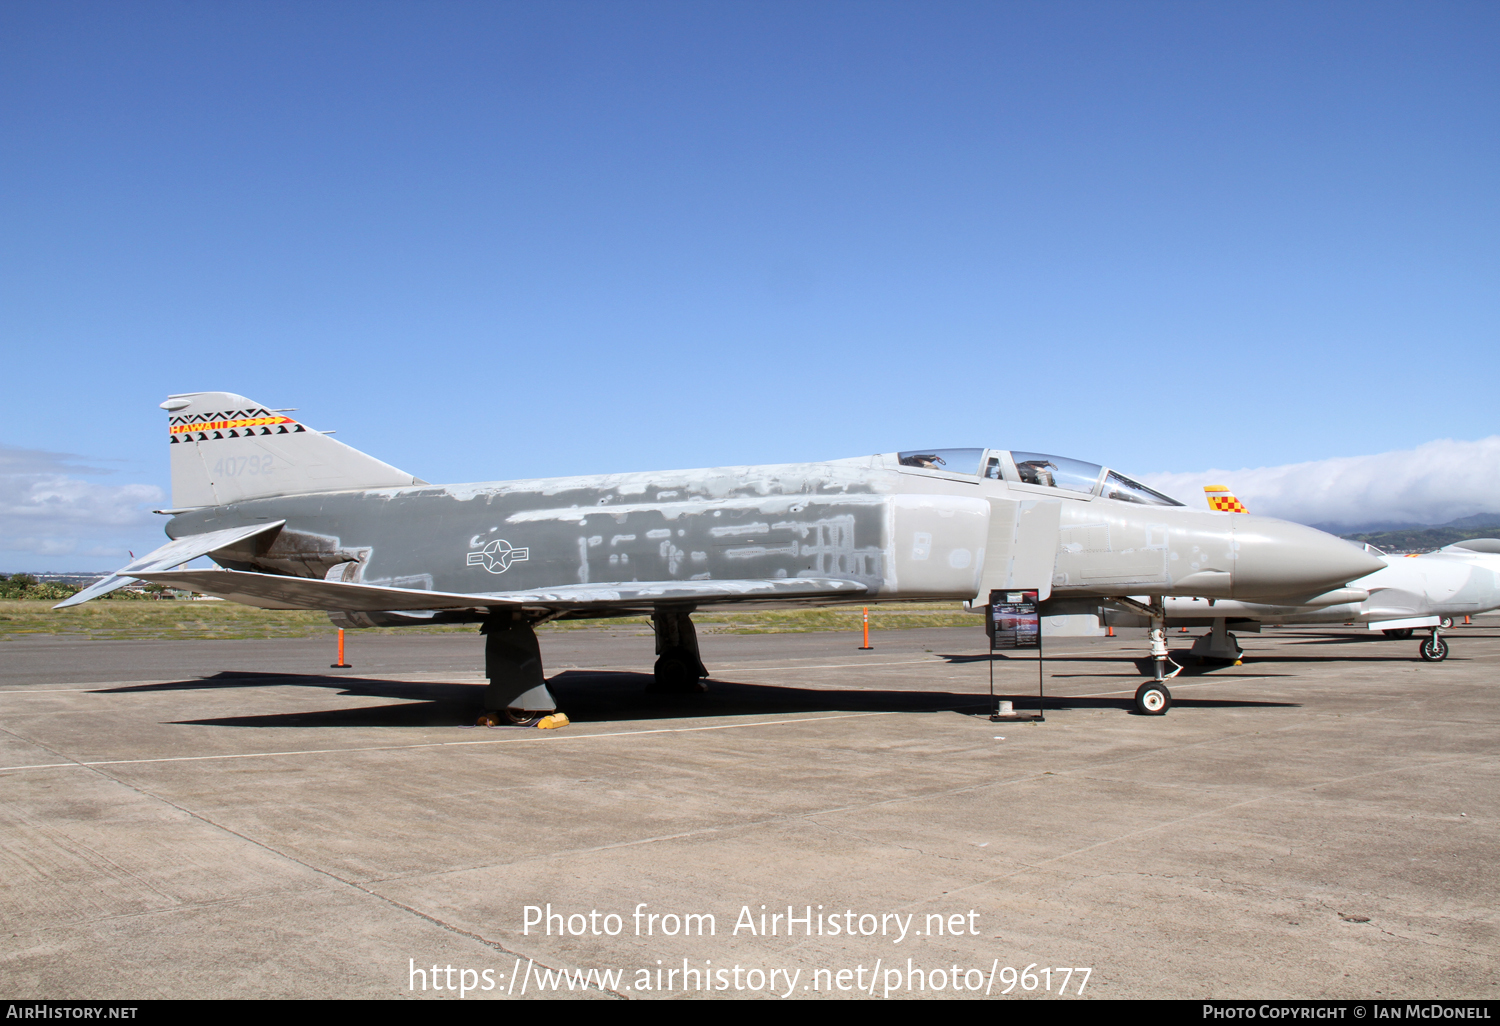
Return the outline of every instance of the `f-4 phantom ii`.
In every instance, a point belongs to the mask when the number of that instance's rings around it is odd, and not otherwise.
[[[1046,612],[1074,612],[1069,603],[1144,594],[1161,678],[1166,596],[1251,600],[1266,596],[1320,596],[1384,565],[1352,544],[1310,528],[1269,518],[1196,511],[1107,467],[1049,455],[988,448],[925,449],[816,462],[447,485],[432,485],[245,397],[220,391],[174,395],[166,401],[174,503],[165,531],[172,541],[59,605],[70,607],[139,578],[261,607],[326,610],[343,627],[479,622],[486,637],[485,722],[532,722],[557,708],[545,682],[535,626],[552,619],[650,615],[656,632],[655,681],[665,689],[701,690],[704,668],[690,614],[701,607],[734,603],[868,604],[897,601],[962,600],[984,605],[993,589],[1036,589]],[[219,569],[173,569],[205,554]],[[1144,708],[1165,710],[1159,696]]]
[[[1453,618],[1500,608],[1500,538],[1461,541],[1430,553],[1390,557],[1368,545],[1364,549],[1381,560],[1381,569],[1355,581],[1342,593],[1329,593],[1309,603],[1291,598],[1208,602],[1207,598],[1168,598],[1165,604],[1168,625],[1184,627],[1209,626],[1211,632],[1196,639],[1191,653],[1205,659],[1237,660],[1241,652],[1229,626],[1258,631],[1262,622],[1294,624],[1361,623],[1390,637],[1409,638],[1420,627],[1431,631],[1420,643],[1419,654],[1426,661],[1443,661],[1449,654],[1449,645],[1441,636],[1441,630],[1453,624]],[[1240,516],[1248,511],[1226,486],[1214,485],[1204,489],[1210,508]],[[1116,627],[1142,624],[1138,613],[1106,611],[1105,620]]]

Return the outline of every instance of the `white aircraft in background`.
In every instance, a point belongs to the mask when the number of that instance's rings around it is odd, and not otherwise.
[[[1231,621],[1258,633],[1261,624],[1361,623],[1390,637],[1409,638],[1418,627],[1431,629],[1420,645],[1421,659],[1440,662],[1449,655],[1449,646],[1439,633],[1458,617],[1500,608],[1500,539],[1483,538],[1458,542],[1431,553],[1392,556],[1366,544],[1365,549],[1383,561],[1386,567],[1318,597],[1316,601],[1248,601],[1192,598],[1165,598],[1168,627],[1211,626],[1211,632],[1196,639],[1191,651],[1195,657],[1239,662],[1241,650],[1228,628]],[[1233,516],[1249,512],[1226,486],[1216,485],[1204,487],[1210,510]],[[1139,614],[1105,609],[1104,621],[1111,626],[1141,626]]]

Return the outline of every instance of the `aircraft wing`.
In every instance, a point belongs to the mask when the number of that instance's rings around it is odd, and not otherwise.
[[[674,600],[693,602],[774,601],[792,598],[855,597],[868,591],[865,584],[834,578],[792,578],[769,580],[722,580],[635,582],[560,586],[530,591],[498,592],[466,594],[409,589],[218,569],[199,570],[162,570],[133,574],[147,580],[215,595],[244,604],[266,608],[292,608],[358,612],[464,609],[492,606],[543,606],[556,609],[627,608]]]
[[[168,569],[253,536],[276,529],[285,524],[284,519],[272,522],[227,529],[182,537],[171,541],[150,553],[132,562],[53,607],[59,609],[80,604],[123,587],[135,579],[146,579],[144,574]]]

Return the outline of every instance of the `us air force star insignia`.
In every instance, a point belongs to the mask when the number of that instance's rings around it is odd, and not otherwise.
[[[467,566],[482,565],[489,573],[500,574],[508,570],[513,562],[529,560],[529,550],[525,548],[514,548],[504,539],[492,541],[479,552],[472,552],[467,555]]]

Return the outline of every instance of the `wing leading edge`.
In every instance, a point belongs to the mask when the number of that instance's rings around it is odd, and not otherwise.
[[[292,608],[358,612],[463,609],[497,606],[543,606],[555,609],[626,608],[665,602],[739,602],[774,601],[790,598],[853,598],[868,592],[865,584],[834,578],[792,578],[773,580],[722,580],[635,582],[562,586],[528,591],[494,592],[468,594],[406,589],[230,570],[162,570],[131,574],[154,582],[185,588],[264,608]]]

